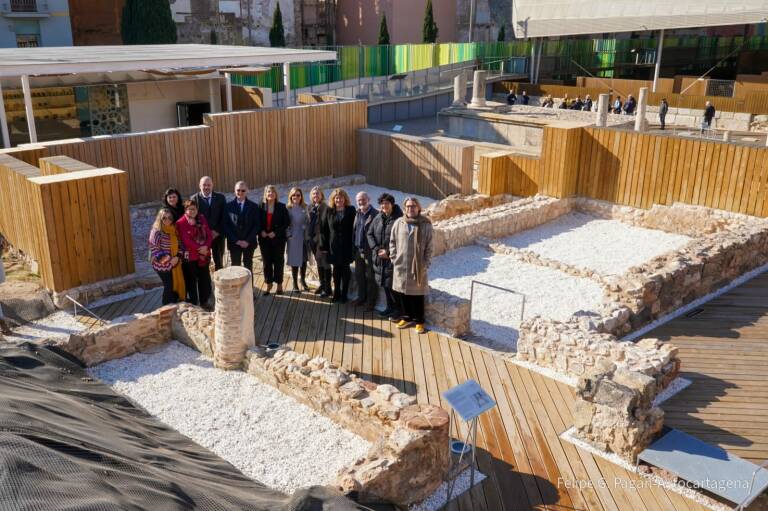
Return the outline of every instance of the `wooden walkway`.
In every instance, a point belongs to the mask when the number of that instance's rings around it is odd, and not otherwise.
[[[322,355],[344,367],[376,382],[393,384],[403,391],[417,396],[419,402],[447,406],[441,396],[445,390],[471,378],[477,380],[494,398],[499,406],[481,417],[478,440],[480,469],[489,478],[448,507],[454,511],[551,510],[676,511],[705,509],[698,504],[664,488],[651,484],[619,467],[561,440],[558,436],[572,425],[573,389],[470,344],[432,332],[419,336],[411,329],[400,331],[390,322],[347,304],[339,307],[308,293],[290,294],[257,297],[256,305],[256,325],[257,343],[278,342],[310,355]]]
[[[119,317],[131,314],[150,312],[161,306],[162,298],[162,288],[156,288],[139,295],[123,300],[117,301],[94,308],[89,307],[98,317],[105,321],[109,321]],[[96,328],[104,323],[78,308],[77,320],[86,325],[89,329]]]
[[[682,376],[693,381],[692,385],[665,403],[666,424],[682,430],[758,464],[768,459],[768,272],[758,277],[691,312],[649,333],[648,337],[657,337],[679,347],[682,364]]]

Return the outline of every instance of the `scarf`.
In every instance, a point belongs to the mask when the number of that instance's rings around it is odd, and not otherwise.
[[[414,250],[412,256],[411,266],[412,270],[410,277],[419,286],[423,286],[425,283],[421,277],[426,275],[421,270],[423,263],[421,256],[422,252],[421,245],[423,242],[423,235],[421,232],[421,226],[427,223],[431,223],[429,219],[419,214],[419,216],[412,218],[406,216],[404,219],[407,225],[412,226],[414,239]]]
[[[184,278],[181,265],[180,263],[171,269],[172,274],[173,290],[177,293],[179,301],[186,300],[186,292]],[[170,249],[172,257],[179,253],[179,240],[176,229],[174,225],[167,226],[163,225],[161,230],[170,237]]]

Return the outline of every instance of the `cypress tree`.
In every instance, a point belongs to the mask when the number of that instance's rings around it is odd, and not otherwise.
[[[501,42],[505,41],[505,26],[503,23],[498,33],[497,40],[497,41]]]
[[[386,18],[386,14],[383,14],[380,24],[378,39],[378,45],[390,45],[390,38]]]
[[[434,20],[432,4],[432,0],[427,0],[423,28],[423,43],[435,43],[437,39],[439,30]]]
[[[177,42],[176,25],[172,17],[169,0],[126,0],[122,13],[121,28],[121,36],[124,44],[173,44]]]
[[[218,37],[215,28],[212,28],[210,34],[210,45],[214,45],[218,44]]]
[[[284,47],[286,46],[284,29],[283,24],[279,1],[273,14],[273,22],[269,34],[270,45],[273,47]]]

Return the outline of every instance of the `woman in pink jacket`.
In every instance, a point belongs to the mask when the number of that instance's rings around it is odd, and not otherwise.
[[[205,217],[198,213],[198,204],[192,200],[186,200],[184,204],[184,214],[175,224],[184,249],[182,266],[186,288],[188,302],[197,305],[206,306],[211,294],[211,279],[209,271],[210,253],[213,238]]]

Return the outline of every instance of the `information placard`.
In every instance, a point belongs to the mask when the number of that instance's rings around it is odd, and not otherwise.
[[[480,386],[475,380],[469,380],[444,392],[443,396],[464,421],[468,422],[496,405],[495,401]]]

